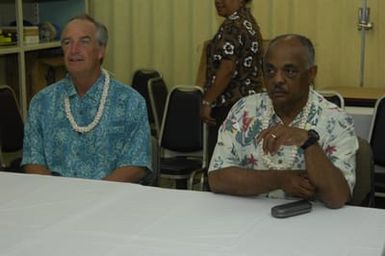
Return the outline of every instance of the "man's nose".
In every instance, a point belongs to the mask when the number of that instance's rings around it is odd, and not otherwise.
[[[274,74],[273,78],[272,76],[272,81],[275,83],[283,83],[285,80],[285,76],[283,71],[281,70],[277,70]]]
[[[77,42],[72,42],[70,45],[70,52],[73,53],[77,53],[79,50],[79,43]]]

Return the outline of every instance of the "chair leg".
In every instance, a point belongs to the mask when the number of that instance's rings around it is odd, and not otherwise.
[[[199,169],[194,171],[193,171],[188,179],[188,189],[190,190],[194,190],[194,185],[195,185],[194,183],[198,174],[201,175],[203,170]],[[200,190],[200,185],[199,188]]]
[[[202,172],[200,179],[200,185],[199,183],[200,187],[200,191],[204,191],[205,187],[205,180],[206,182],[205,175],[206,177],[205,172]]]

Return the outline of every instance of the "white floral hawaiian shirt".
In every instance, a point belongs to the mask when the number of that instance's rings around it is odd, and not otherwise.
[[[263,118],[268,108],[272,107],[272,103],[266,92],[242,98],[234,105],[226,119],[219,130],[218,141],[210,164],[209,171],[213,171],[219,169],[232,166],[236,166],[249,169],[260,170],[268,170],[269,168],[266,163],[262,158],[263,154],[261,142],[257,143],[256,138],[263,128]],[[320,137],[319,143],[332,163],[341,170],[352,192],[355,184],[355,155],[358,148],[358,141],[356,136],[352,119],[347,113],[332,103],[323,98],[320,94],[311,89],[309,95],[310,110],[304,129],[314,129],[319,133]],[[297,148],[293,164],[290,168],[292,170],[305,170],[304,152],[301,148]],[[285,162],[290,150],[290,146],[284,146],[275,156],[274,162],[281,164]],[[269,127],[282,123],[281,119],[273,112],[272,116],[268,123]],[[284,198],[286,196],[282,190],[275,190],[266,195],[272,197]],[[303,117],[303,111],[297,115],[291,125],[297,127]]]

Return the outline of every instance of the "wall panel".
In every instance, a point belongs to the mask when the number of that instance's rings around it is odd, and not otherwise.
[[[222,20],[216,14],[213,0],[90,0],[91,14],[106,24],[111,32],[111,39],[108,49],[108,55],[105,61],[105,66],[116,74],[116,78],[130,84],[133,72],[139,68],[154,68],[163,73],[168,85],[172,86],[176,84],[194,84],[203,42],[213,36]],[[252,0],[252,11],[260,25],[263,37],[269,39],[279,34],[288,33],[298,33],[306,35],[314,42],[317,53],[317,63],[319,67],[319,72],[316,82],[316,87],[321,88],[336,86],[359,87],[360,35],[357,29],[357,12],[363,0]],[[369,32],[367,38],[367,51],[365,83],[365,87],[385,87],[385,46],[385,31],[381,28],[385,26],[385,16],[380,14],[385,8],[385,0],[368,0],[372,13],[372,19],[375,25],[374,30]]]
[[[134,70],[141,68],[153,68],[159,70],[164,76],[169,87],[178,84],[194,84],[203,42],[213,36],[221,21],[216,15],[215,9],[212,1],[202,0],[128,0],[113,0],[109,1],[91,0],[90,5],[91,13],[99,20],[106,24],[110,32],[110,42],[108,48],[108,55],[105,61],[105,67],[115,73],[116,78],[130,85]]]

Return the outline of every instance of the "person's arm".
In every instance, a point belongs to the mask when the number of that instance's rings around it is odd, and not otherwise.
[[[146,175],[146,172],[144,168],[140,167],[126,166],[128,167],[121,167],[116,169],[110,174],[106,176],[103,180],[111,181],[126,182],[137,182],[141,179]]]
[[[261,194],[270,192],[277,189],[281,189],[292,196],[304,198],[313,198],[315,194],[315,188],[306,177],[303,171],[275,171],[265,170],[267,171],[249,170],[238,167],[229,167],[212,171],[208,173],[210,187],[213,192],[220,193],[243,196],[255,196]]]
[[[47,169],[47,167],[42,165],[36,164],[28,164],[22,167],[24,168],[25,173],[35,174],[46,175],[52,175],[51,171]]]
[[[201,55],[199,64],[198,69],[196,81],[196,85],[203,88],[205,84],[206,75],[207,71],[207,47],[210,42],[210,40],[207,40],[203,42]]]
[[[225,59],[222,60],[219,68],[216,74],[216,78],[213,84],[206,92],[203,99],[207,102],[211,103],[215,101],[225,90],[229,84],[234,73],[236,65],[234,61]],[[215,123],[215,120],[211,116],[211,106],[206,104],[202,104],[201,117],[204,122],[211,123]]]
[[[230,82],[235,70],[236,65],[234,61],[232,60],[231,60],[226,59],[222,60],[218,70],[216,74],[216,78],[211,88],[209,88],[206,92],[204,96],[204,100],[211,102],[216,101],[217,97],[221,95],[227,87]]]
[[[350,191],[349,186],[341,170],[336,167],[327,156],[325,152],[318,143],[315,143],[304,150],[305,162],[307,176],[312,184],[317,188],[317,195],[320,200],[324,202],[327,207],[334,208],[340,208],[350,199]],[[260,134],[258,139],[259,141],[263,140],[263,148],[266,153],[273,154],[283,145],[294,145],[300,147],[304,144],[308,137],[308,131],[303,129],[290,127],[282,125],[278,125],[264,130]]]
[[[331,208],[339,208],[343,206],[350,198],[350,190],[347,182],[341,171],[336,167],[333,164],[327,157],[325,153],[319,145],[320,144],[316,143],[305,150],[305,160],[306,168],[309,178],[312,182],[318,189],[318,198],[325,203],[325,205]]]

